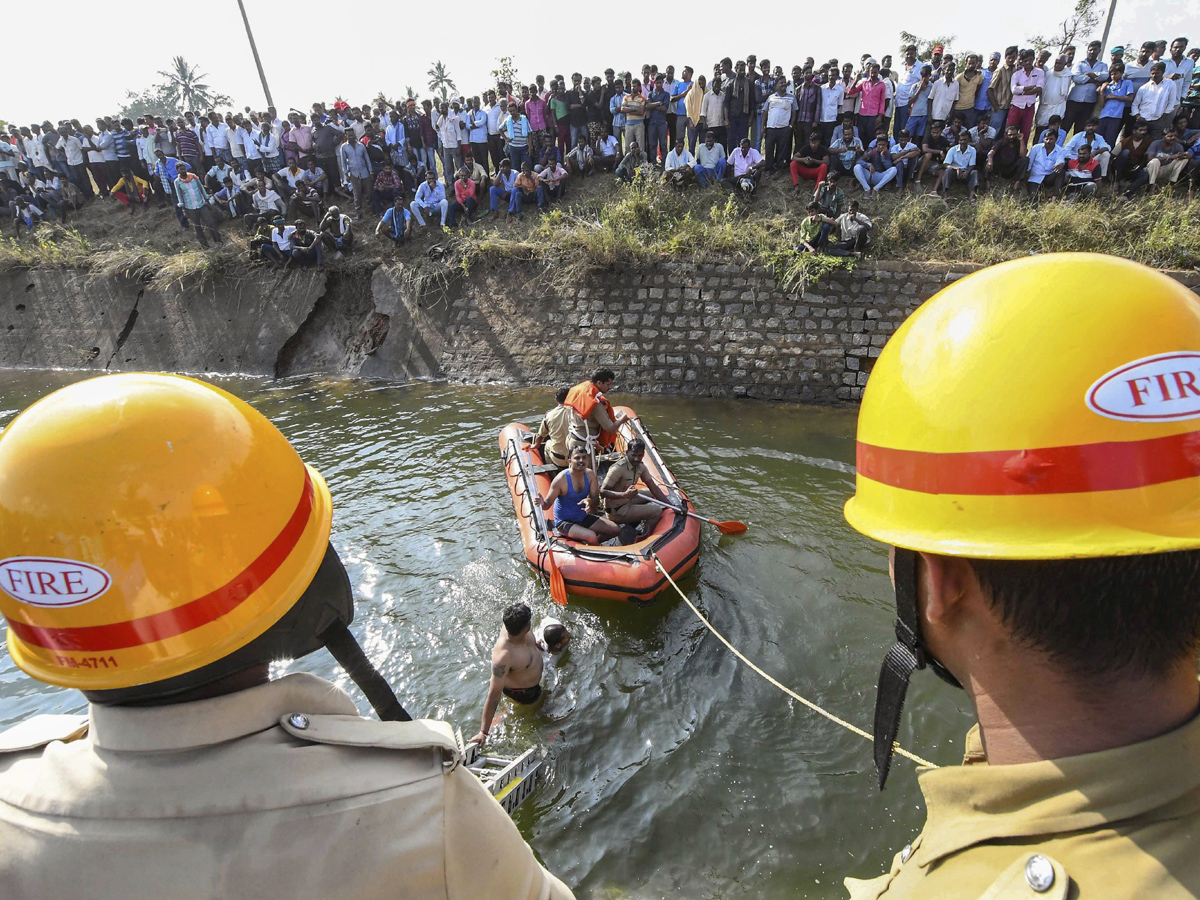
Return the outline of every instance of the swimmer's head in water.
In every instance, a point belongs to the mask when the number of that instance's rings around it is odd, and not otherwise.
[[[570,639],[570,635],[566,627],[561,624],[552,624],[545,627],[543,632],[543,636],[547,649],[551,652],[560,652],[566,646]]]
[[[530,607],[521,601],[510,605],[503,611],[502,618],[506,630],[510,636],[517,636],[524,632],[530,625],[532,615]]]

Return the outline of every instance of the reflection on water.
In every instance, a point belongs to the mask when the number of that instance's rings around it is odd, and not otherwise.
[[[513,754],[536,742],[549,752],[549,783],[519,812],[518,823],[540,857],[582,897],[844,897],[843,875],[875,876],[920,826],[924,813],[911,765],[897,758],[886,794],[875,790],[869,744],[793,702],[740,664],[669,594],[647,609],[603,601],[581,601],[559,611],[524,561],[495,440],[500,426],[514,420],[532,424],[552,402],[552,391],[439,385],[396,386],[340,380],[221,380],[271,418],[327,480],[335,501],[333,540],[356,586],[358,638],[412,712],[451,721],[469,735],[478,729],[500,609],[517,598],[565,620],[576,637],[550,673],[551,696],[535,714],[503,705],[491,748]],[[700,565],[681,585],[728,638],[760,666],[805,696],[864,727],[869,725],[879,661],[892,638],[886,555],[846,526],[840,508],[853,489],[853,412],[761,404],[618,396],[641,413],[674,473],[704,515],[750,522],[744,536],[704,535]],[[969,719],[964,698],[920,674],[910,692],[901,743],[940,763],[956,763]],[[5,654],[0,659],[0,728],[38,712],[79,711],[82,695],[40,685],[18,671]],[[46,392],[80,376],[57,373],[0,373],[0,424]],[[354,690],[323,651],[277,669],[318,673]]]

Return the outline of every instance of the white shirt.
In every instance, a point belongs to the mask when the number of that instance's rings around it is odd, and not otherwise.
[[[505,114],[498,103],[497,103],[486,108],[488,133],[490,135],[499,135],[500,131],[500,123]]]
[[[66,161],[68,165],[80,165],[84,163],[83,152],[83,146],[81,141],[73,135],[69,135],[65,137],[60,137],[56,145],[57,149],[65,151]]]
[[[206,129],[206,143],[211,145],[214,149],[225,149],[229,148],[228,127],[224,122],[217,125],[210,124]]]
[[[774,93],[765,101],[766,121],[766,128],[773,128],[790,127],[793,112],[797,110],[797,104],[794,96],[785,94],[781,97],[778,93]]]
[[[597,149],[600,155],[606,157],[612,157],[616,155],[617,151],[617,141],[615,137],[611,135],[605,135],[597,144]]]
[[[1175,91],[1174,104],[1168,109],[1172,109],[1180,105],[1182,97],[1186,95],[1191,79],[1194,68],[1194,61],[1189,57],[1185,56],[1180,63],[1176,64],[1169,56],[1164,59],[1165,65],[1164,81],[1173,81]],[[1176,74],[1180,75],[1178,79],[1173,78]]]
[[[260,214],[266,213],[271,211],[278,212],[282,212],[282,202],[280,197],[273,189],[267,188],[265,195],[256,189],[251,196],[252,202],[256,211]]]
[[[959,84],[952,79],[948,84],[944,77],[933,84],[930,95],[930,116],[932,120],[947,120],[959,95]]]
[[[436,132],[443,148],[455,148],[459,146],[461,141],[461,118],[459,114],[452,111],[446,115],[439,117],[436,126]]]
[[[821,87],[821,101],[820,122],[824,123],[837,121],[839,117],[839,111],[846,90],[840,80],[832,86],[824,83]]]
[[[704,97],[702,102],[701,115],[709,128],[726,126],[726,122],[724,102],[724,94],[718,95],[709,91]]]
[[[664,165],[664,172],[668,172],[677,169],[685,167],[694,167],[696,164],[696,159],[685,147],[681,155],[673,149],[668,153]]]
[[[1157,120],[1172,108],[1171,103],[1175,96],[1175,90],[1173,84],[1165,78],[1162,82],[1157,84],[1152,80],[1143,85],[1136,93],[1131,110],[1133,116],[1143,118],[1148,122]]]
[[[295,230],[295,226],[285,226],[281,234],[278,228],[273,228],[271,237],[274,244],[279,250],[285,253],[290,253],[292,246],[291,238]]]
[[[269,132],[264,136],[260,130],[253,135],[253,141],[262,157],[274,157],[279,155],[279,139],[273,132]]]
[[[924,64],[918,59],[911,67],[901,64],[901,76],[896,86],[895,95],[895,102],[901,106],[906,106],[911,98],[915,87],[921,81],[921,71]]]
[[[1050,117],[1054,115],[1061,115],[1065,112],[1067,97],[1073,85],[1070,69],[1065,67],[1060,71],[1055,71],[1052,67],[1044,68],[1045,82],[1036,117],[1036,125],[1047,125]]]
[[[236,138],[242,145],[244,149],[246,158],[251,160],[256,159],[261,159],[261,155],[255,142],[248,131],[243,127],[238,127],[236,134]]]

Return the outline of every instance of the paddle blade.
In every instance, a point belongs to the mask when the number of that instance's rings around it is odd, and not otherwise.
[[[707,521],[716,526],[722,534],[740,534],[746,532],[748,527],[745,523],[734,521],[718,521],[709,519]]]
[[[556,562],[552,550],[547,556],[549,575],[549,580],[552,599],[559,605],[565,606],[567,603],[567,593],[564,580]]]

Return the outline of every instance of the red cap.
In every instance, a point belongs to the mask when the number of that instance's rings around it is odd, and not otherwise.
[[[934,46],[932,52],[936,53],[940,53],[944,52],[944,46],[939,44]]]

